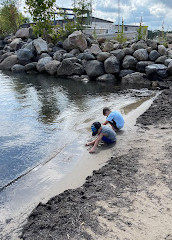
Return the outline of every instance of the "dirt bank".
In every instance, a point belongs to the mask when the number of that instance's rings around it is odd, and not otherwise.
[[[57,196],[52,198],[45,204],[39,204],[29,217],[27,224],[23,227],[22,239],[28,239],[47,240],[52,239],[65,240],[69,239],[76,240],[89,240],[93,239],[102,240],[106,239],[121,240],[162,240],[172,240],[172,180],[171,176],[172,168],[172,94],[170,90],[165,90],[154,102],[150,108],[142,115],[137,120],[136,134],[131,135],[130,141],[121,143],[120,148],[114,150],[114,156],[100,170],[94,171],[92,176],[88,177],[84,185],[74,190],[68,190]]]

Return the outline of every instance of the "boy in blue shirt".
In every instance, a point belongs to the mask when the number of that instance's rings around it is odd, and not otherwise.
[[[94,122],[91,127],[93,137],[94,136],[97,134],[98,134],[98,137],[94,140],[85,144],[87,146],[92,145],[94,146],[90,149],[89,153],[94,153],[95,151],[95,149],[98,145],[101,140],[105,142],[110,144],[115,143],[116,139],[116,134],[110,127],[106,126],[101,126],[100,122]]]
[[[106,107],[103,110],[103,115],[107,117],[105,123],[104,121],[103,125],[107,125],[105,124],[110,123],[112,127],[113,130],[116,131],[124,127],[124,121],[123,117],[121,113],[117,111],[111,111],[110,108]]]

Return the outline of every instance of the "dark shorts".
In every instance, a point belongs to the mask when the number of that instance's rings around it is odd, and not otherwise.
[[[117,126],[116,127],[116,123],[113,119],[113,122],[110,122],[109,120],[110,125],[116,129],[119,130]]]
[[[102,137],[102,141],[103,141],[110,144],[115,143],[115,141],[113,141],[110,139],[104,136]]]

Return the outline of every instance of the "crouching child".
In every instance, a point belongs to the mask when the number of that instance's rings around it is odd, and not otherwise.
[[[86,143],[86,146],[92,145],[94,146],[90,149],[89,153],[94,153],[96,148],[101,140],[109,144],[115,143],[116,141],[116,134],[112,129],[111,127],[110,127],[103,125],[102,127],[100,122],[94,122],[91,127],[92,133],[93,136],[98,135],[98,137],[94,140],[90,142]]]

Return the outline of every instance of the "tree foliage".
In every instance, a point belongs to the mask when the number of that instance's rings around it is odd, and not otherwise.
[[[18,29],[19,25],[20,25],[26,21],[26,19],[18,10],[18,8],[15,0],[6,0],[1,4],[0,13],[0,34],[4,35],[7,34],[14,34]]]
[[[55,8],[55,4],[56,0],[26,0],[25,2],[29,12],[31,15],[33,19],[33,20],[36,24],[33,28],[36,36],[40,36],[46,39],[48,34],[51,34],[53,30],[52,31],[53,27],[52,22],[54,18]]]
[[[77,28],[80,30],[83,30],[85,26],[85,25],[89,25],[90,19],[92,12],[92,0],[74,0],[73,6],[75,7],[73,9],[76,19]]]

